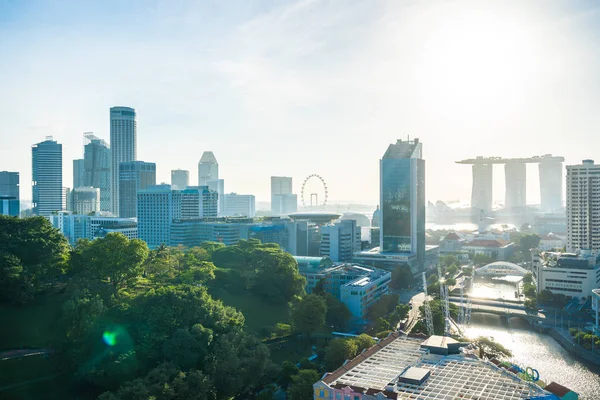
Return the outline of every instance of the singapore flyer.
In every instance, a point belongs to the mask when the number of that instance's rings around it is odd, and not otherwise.
[[[312,174],[304,179],[301,191],[301,199],[303,207],[309,207],[311,208],[322,207],[327,204],[328,196],[328,189],[325,181],[319,174]]]

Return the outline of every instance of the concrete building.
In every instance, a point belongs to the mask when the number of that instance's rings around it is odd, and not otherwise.
[[[0,202],[3,202],[0,206],[1,209],[0,214],[19,217],[20,213],[20,205],[19,174],[18,172],[0,171]]]
[[[139,238],[145,241],[150,248],[155,248],[162,244],[168,245],[172,243],[172,228],[176,220],[198,220],[204,218],[213,218],[217,216],[217,195],[205,186],[195,187],[189,187],[184,190],[173,190],[170,185],[156,185],[139,191],[137,197],[139,232]],[[187,234],[179,232],[183,236]]]
[[[120,195],[120,163],[136,161],[137,157],[137,132],[136,113],[134,108],[117,106],[110,109],[110,137],[111,159],[111,182],[112,210],[114,214],[118,214],[121,210],[120,205],[121,196]]]
[[[546,289],[556,294],[562,294],[569,297],[588,298],[592,295],[592,290],[600,287],[600,257],[590,252],[583,252],[579,254],[569,253],[532,251],[532,272],[537,285],[538,293]]]
[[[134,218],[138,216],[137,211],[137,194],[138,192],[156,184],[156,164],[142,161],[133,161],[129,162],[121,162],[119,169],[119,211],[118,215],[123,218]]]
[[[92,187],[100,189],[100,210],[105,212],[112,211],[111,184],[111,152],[107,143],[90,132],[84,133],[84,168],[85,174],[83,184],[80,186]]]
[[[284,215],[297,212],[297,195],[293,194],[292,181],[292,177],[285,177],[271,176],[271,210],[274,215]]]
[[[580,250],[591,250],[595,252],[600,251],[600,165],[596,165],[593,160],[585,160],[579,165],[573,165],[567,166],[567,172],[566,185],[567,189],[566,202],[567,234],[567,252],[573,252]]]
[[[473,178],[472,187],[471,207],[474,213],[482,211],[488,215],[492,210],[493,194],[493,164],[472,164],[472,171]]]
[[[361,251],[361,230],[355,220],[338,220],[335,223],[321,227],[321,242],[320,251],[322,256],[326,256],[335,262],[351,262],[353,258],[354,253]]]
[[[505,163],[505,183],[506,187],[505,196],[505,209],[524,208],[526,205],[526,163],[514,162],[514,163]]]
[[[543,159],[539,164],[540,189],[541,199],[541,212],[556,212],[562,209],[563,183],[563,167],[562,162],[552,159]]]
[[[400,265],[405,265],[409,267],[414,275],[416,275],[424,270],[436,269],[439,259],[439,246],[435,245],[426,245],[424,259],[419,261],[416,255],[411,253],[386,253],[380,252],[380,247],[375,247],[371,249],[359,252],[354,254],[353,261],[361,264],[392,271]]]
[[[395,144],[391,144],[380,161],[380,192],[381,218],[380,251],[385,254],[396,254],[416,258],[416,271],[421,271],[425,256],[425,161],[422,157],[422,143],[417,139],[405,141],[398,140]]]
[[[593,289],[592,292],[592,310],[594,311],[595,317],[595,321],[594,332],[596,335],[600,335],[600,289]]]
[[[559,398],[535,384],[524,380],[514,373],[490,361],[479,359],[473,350],[466,348],[461,352],[465,344],[448,337],[432,336],[428,338],[407,336],[401,332],[393,332],[389,336],[345,363],[336,370],[325,374],[320,380],[313,385],[313,400],[374,400],[409,399],[430,400],[453,399],[506,400],[558,400]]]
[[[225,198],[224,183],[224,179],[212,179],[206,181],[206,186],[212,191],[216,192],[218,195],[218,216],[224,216],[225,210]]]
[[[295,256],[298,255],[298,249],[306,246],[307,236],[306,229],[302,229],[305,223],[283,219],[275,218],[268,220],[264,220],[259,223],[250,226],[249,233],[249,238],[259,239],[263,243],[276,243],[285,251]],[[302,236],[304,233],[304,239]]]
[[[323,281],[324,290],[334,296],[347,306],[355,318],[365,319],[369,308],[384,295],[389,293],[389,284],[391,280],[391,273],[383,270],[350,263],[335,264],[327,257],[294,257],[297,261],[300,274],[307,279],[306,291],[310,294],[319,281]]]
[[[214,180],[219,178],[219,166],[215,156],[212,151],[205,151],[202,155],[200,160],[198,164],[198,186],[206,186],[208,180]]]
[[[538,248],[543,251],[562,251],[566,244],[566,237],[557,235],[551,232],[545,235],[541,236],[540,242]]]
[[[173,189],[180,190],[186,189],[189,185],[189,171],[185,170],[178,169],[176,170],[171,170],[171,184]]]
[[[566,237],[567,231],[567,222],[565,213],[545,213],[543,214],[535,215],[533,222],[533,229],[535,233],[541,236],[551,233]]]
[[[100,195],[100,189],[91,187],[79,187],[72,190],[72,207],[71,211],[77,214],[88,214],[94,212],[101,212],[100,206],[101,202]]]
[[[86,186],[85,181],[85,164],[84,159],[74,159],[73,162],[73,188],[76,188]]]
[[[66,206],[63,188],[62,169],[62,145],[53,140],[52,136],[48,136],[45,141],[36,144],[32,146],[32,193],[33,213],[36,215],[47,216],[55,212],[64,210]]]
[[[474,239],[476,240],[468,241],[462,244],[462,250],[472,256],[475,255],[485,255],[499,261],[507,261],[512,255],[514,251],[514,242],[507,241],[502,239]]]
[[[224,204],[225,208],[224,213],[223,211],[224,216],[243,216],[251,218],[255,216],[256,212],[255,203],[255,195],[245,195],[233,193],[229,194],[225,194],[224,199]]]
[[[79,214],[74,214],[70,212],[62,211],[47,217],[55,228],[59,229],[67,239],[71,245],[75,246],[79,239],[86,239],[91,240],[106,236],[107,233],[114,232],[122,233],[130,239],[135,239],[138,237],[137,232],[137,221],[133,218],[119,218],[112,216],[108,216],[98,213],[93,215]]]
[[[176,219],[172,221],[170,246],[179,246],[190,247],[197,246],[204,242],[210,241],[224,244],[228,246],[237,244],[240,240],[249,238],[249,231],[253,224],[252,219],[240,218],[220,218],[217,220],[199,218],[195,219]]]

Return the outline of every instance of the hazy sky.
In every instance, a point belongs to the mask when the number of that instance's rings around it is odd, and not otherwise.
[[[304,177],[315,172],[327,179],[331,199],[378,203],[378,161],[389,143],[409,135],[424,142],[428,200],[470,199],[471,167],[453,164],[455,160],[477,156],[527,156],[551,153],[565,156],[569,165],[586,158],[600,158],[600,4],[594,1],[442,1],[313,0],[290,2],[266,0],[248,1],[76,1],[0,0],[0,170],[20,171],[22,199],[31,198],[31,145],[50,135],[63,144],[64,186],[72,186],[72,159],[82,157],[82,133],[88,131],[109,140],[109,106],[120,105],[135,107],[138,117],[138,159],[157,163],[158,181],[170,181],[170,169],[190,169],[192,183],[197,181],[197,163],[204,150],[215,151],[227,192],[254,193],[259,201],[269,199],[270,175],[292,175],[297,191]],[[528,201],[540,201],[536,167],[530,167]],[[497,166],[495,199],[503,200],[503,171]]]

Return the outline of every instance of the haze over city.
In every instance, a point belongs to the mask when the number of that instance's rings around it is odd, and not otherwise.
[[[421,138],[427,163],[427,200],[470,200],[471,169],[453,161],[478,156],[526,157],[551,153],[565,156],[567,166],[595,156],[592,150],[600,145],[598,104],[600,56],[600,6],[592,2],[438,2],[352,1],[343,3],[313,0],[294,2],[253,1],[245,2],[123,2],[0,2],[0,131],[4,140],[0,152],[3,167],[21,172],[22,199],[30,198],[31,146],[50,135],[63,144],[64,177],[72,176],[70,160],[82,157],[82,133],[90,131],[109,140],[109,107],[117,105],[134,106],[138,115],[138,159],[157,163],[157,181],[169,182],[171,168],[189,169],[194,183],[197,163],[203,151],[214,151],[229,191],[255,194],[258,200],[269,200],[270,175],[293,175],[296,192],[303,178],[315,172],[327,179],[331,200],[378,204],[378,161],[387,145],[407,136]],[[503,172],[497,167],[494,200],[504,200]],[[528,203],[539,202],[538,180],[528,179]]]

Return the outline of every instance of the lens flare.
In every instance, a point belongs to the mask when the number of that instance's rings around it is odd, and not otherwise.
[[[103,334],[103,339],[105,343],[109,346],[113,346],[117,344],[117,332],[105,331]]]

